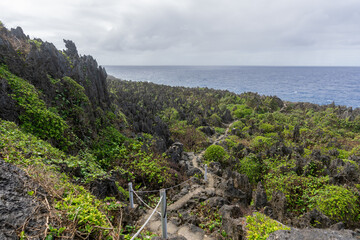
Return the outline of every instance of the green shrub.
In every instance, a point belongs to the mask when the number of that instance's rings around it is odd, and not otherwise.
[[[259,127],[259,129],[263,131],[264,133],[268,133],[276,131],[275,130],[275,126],[272,125],[268,123],[262,123]]]
[[[95,143],[93,147],[93,151],[99,162],[103,168],[109,168],[113,164],[115,160],[121,158],[125,158],[125,148],[122,144],[128,139],[121,134],[118,130],[113,127],[109,126],[109,127],[103,129],[99,134],[99,139]]]
[[[47,109],[44,101],[40,97],[38,92],[34,86],[23,79],[16,76],[8,71],[5,66],[0,66],[0,77],[6,79],[13,92],[12,97],[22,109],[19,117],[22,128],[31,133],[45,140],[51,140],[55,141],[57,146],[61,147],[63,150],[67,150],[73,144],[70,140],[71,132],[67,129],[69,128],[66,122],[57,114]]]
[[[242,174],[246,174],[248,177],[250,182],[252,183],[256,183],[261,180],[264,170],[264,166],[260,161],[255,155],[255,154],[252,154],[252,153],[247,156],[243,158],[240,160],[238,168],[240,173]]]
[[[208,147],[205,152],[204,155],[205,160],[209,162],[216,162],[225,163],[225,162],[228,158],[228,156],[225,150],[222,146],[216,145],[212,145]]]
[[[216,133],[220,134],[224,134],[226,129],[225,128],[215,127],[215,129]]]
[[[76,221],[80,231],[90,233],[100,228],[93,229],[95,227],[108,228],[110,227],[106,219],[106,216],[98,209],[101,205],[101,202],[81,187],[77,189],[82,191],[77,194],[70,193],[60,202],[56,204],[55,208],[66,211],[67,217],[71,220],[75,222]]]
[[[279,230],[290,230],[290,228],[286,226],[279,223],[263,214],[256,212],[251,216],[247,216],[246,219],[247,224],[246,226],[247,230],[246,234],[248,240],[264,240],[268,238],[271,233],[276,231]]]
[[[243,107],[234,111],[234,116],[239,119],[243,118],[252,114],[253,112],[253,110],[247,107]],[[240,106],[244,106],[246,105],[242,105]]]
[[[345,188],[340,186],[330,185],[325,185],[324,187],[318,190],[312,200],[314,202],[312,206],[318,209],[333,220],[337,221],[350,222],[356,222],[360,220],[360,213],[359,200],[357,195],[351,191]]]
[[[209,122],[211,126],[213,126],[220,127],[221,125],[221,118],[215,113],[211,115],[209,119]]]
[[[242,128],[246,125],[241,121],[238,121],[234,122],[231,126],[231,127],[237,129],[241,129],[239,130],[244,129]]]
[[[274,144],[274,140],[271,138],[262,136],[258,136],[254,138],[251,145],[252,145],[252,147],[259,150],[270,147]]]
[[[323,186],[328,183],[330,177],[311,177],[299,176],[294,173],[290,173],[287,175],[277,175],[270,173],[265,176],[264,182],[264,186],[266,190],[267,196],[272,196],[273,191],[280,191],[284,193],[287,200],[288,210],[296,215],[299,215],[304,213],[311,208],[311,199],[317,194],[316,191]]]
[[[205,133],[202,132],[198,129],[191,125],[188,125],[186,121],[180,121],[170,127],[170,131],[172,135],[172,138],[174,141],[178,141],[184,144],[184,150],[187,151],[199,151],[199,150],[204,148],[207,144],[207,139]]]

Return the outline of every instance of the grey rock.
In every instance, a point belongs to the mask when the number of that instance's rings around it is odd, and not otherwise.
[[[227,234],[230,239],[235,240],[239,240],[243,239],[244,234],[243,227],[241,223],[240,219],[243,215],[243,213],[239,207],[234,205],[224,205],[219,211],[219,213],[222,217],[222,230],[224,230]]]
[[[339,222],[335,224],[330,226],[331,231],[332,230],[336,230],[339,231],[344,229],[345,228],[345,224],[343,222]]]
[[[290,230],[281,230],[271,233],[267,239],[268,240],[330,240],[328,239],[335,240],[359,240],[360,236],[359,234],[353,231],[347,230],[341,231],[337,231],[325,229],[294,229]]]
[[[194,176],[196,173],[198,176],[202,176],[203,175],[200,169],[198,168],[193,167],[191,168],[190,169],[186,171],[186,175],[190,177],[190,176]]]
[[[200,131],[204,133],[208,136],[211,136],[215,134],[215,132],[214,128],[212,128],[208,126],[204,126],[200,128]]]
[[[101,199],[103,199],[106,197],[114,197],[118,199],[123,199],[125,198],[119,191],[115,180],[111,178],[107,178],[103,179],[97,179],[91,182],[90,185],[90,190],[92,194]]]
[[[25,233],[29,238],[37,236],[37,238],[42,238],[46,227],[45,225],[48,212],[46,207],[42,202],[47,194],[46,192],[20,169],[0,159],[0,235],[0,239],[4,240],[9,239],[18,239],[16,232],[21,227],[24,225],[24,229]],[[36,196],[30,196],[27,191],[32,191],[36,192]]]
[[[229,203],[225,198],[221,197],[212,197],[207,200],[207,203],[208,201],[207,205],[212,208],[220,208],[224,205]]]
[[[245,205],[247,205],[247,196],[245,192],[239,189],[235,188],[234,184],[234,180],[231,178],[227,180],[224,180],[221,182],[219,187],[224,190],[224,197],[232,201],[237,201]]]
[[[183,150],[183,144],[179,142],[174,142],[176,143],[172,144],[166,152],[166,153],[174,163],[179,163],[182,158]]]
[[[233,121],[233,119],[231,113],[227,108],[224,113],[221,118],[222,118],[222,121],[226,123],[229,123]]]
[[[233,197],[238,199],[242,203],[246,205],[249,205],[251,201],[252,197],[252,189],[247,176],[243,174],[240,174],[237,172],[227,169],[227,170],[223,172],[223,176],[224,180],[219,184],[219,188],[223,189],[225,193],[225,197],[231,198]]]
[[[211,162],[209,165],[210,168],[212,172],[213,173],[219,176],[223,175],[222,174],[222,170],[221,165],[219,162]]]
[[[321,212],[316,209],[313,209],[312,211],[305,213],[303,217],[302,217],[297,221],[293,222],[296,227],[303,228],[311,227],[310,228],[314,227],[316,228],[320,228],[325,229],[323,228],[328,228],[331,226],[332,222],[328,217]]]
[[[259,182],[257,186],[254,202],[255,208],[258,210],[265,207],[268,203],[267,201],[267,197],[264,186],[263,186],[261,182]]]
[[[272,209],[273,218],[279,220],[281,223],[284,219],[285,221],[287,207],[287,203],[286,196],[280,191],[274,191],[272,197],[270,204]]]

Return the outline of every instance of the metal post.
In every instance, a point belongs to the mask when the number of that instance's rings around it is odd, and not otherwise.
[[[166,191],[165,189],[161,189],[160,192],[160,197],[162,197],[161,212],[161,218],[162,234],[162,238],[167,239],[167,210],[166,195]]]
[[[205,164],[205,168],[204,179],[205,183],[207,180],[207,164]]]
[[[129,185],[129,192],[130,206],[132,208],[134,208],[133,196],[133,192],[132,183],[131,182],[127,185]]]

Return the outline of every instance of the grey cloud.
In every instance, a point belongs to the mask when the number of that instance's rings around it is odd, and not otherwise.
[[[0,19],[12,27],[20,24],[26,33],[34,37],[41,37],[56,44],[59,48],[63,47],[62,38],[71,39],[77,44],[80,53],[92,54],[103,64],[223,64],[262,65],[266,64],[287,65],[326,65],[331,64],[340,65],[349,64],[350,60],[355,66],[360,60],[360,52],[358,48],[360,42],[359,15],[360,2],[356,0],[330,1],[326,0],[271,0],[224,0],[220,1],[210,0],[144,0],[70,1],[27,1],[14,0],[10,3],[0,2]],[[349,56],[349,48],[354,53]]]

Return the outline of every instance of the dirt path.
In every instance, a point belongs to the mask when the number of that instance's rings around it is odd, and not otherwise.
[[[205,191],[216,191],[215,184],[216,178],[220,178],[213,174],[208,171],[207,178],[207,183],[204,185],[199,185],[194,189],[191,190],[185,195],[172,204],[168,206],[168,212],[175,212],[180,209],[190,200],[198,196]],[[192,225],[186,224],[177,226],[168,218],[168,234],[175,236],[179,235],[183,236],[187,239],[192,240],[212,240],[215,239],[208,236],[200,229]],[[159,215],[155,214],[149,222],[145,229],[158,234],[161,235],[161,223]],[[197,155],[189,153],[193,155],[191,162],[194,167],[200,169],[203,174],[205,173],[204,168],[199,164],[205,152],[205,149]],[[225,133],[219,136],[212,144],[217,144],[221,141],[225,139],[232,124],[231,122],[227,127]],[[142,218],[138,223],[142,225],[147,219],[151,213],[150,209]]]

